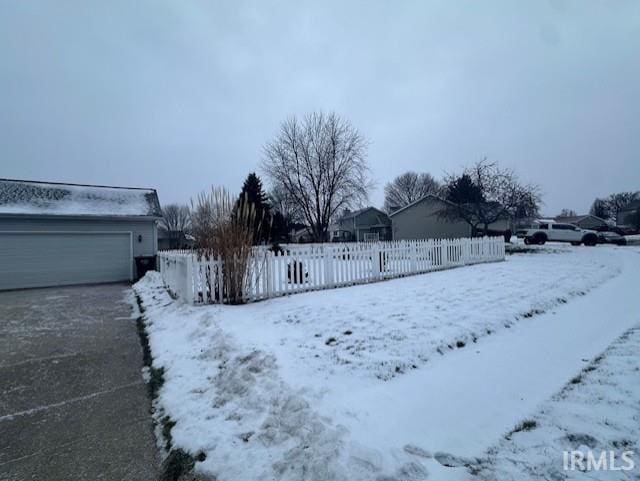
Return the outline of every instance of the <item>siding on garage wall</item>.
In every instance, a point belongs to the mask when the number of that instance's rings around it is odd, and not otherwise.
[[[424,200],[415,204],[392,216],[391,215],[393,235],[393,240],[425,239],[434,238],[449,238],[470,237],[471,233],[471,229],[469,225],[463,221],[451,222],[439,218],[438,213],[443,207],[442,202],[432,198],[425,198]]]
[[[0,218],[0,231],[62,231],[93,232],[98,231],[121,232],[132,232],[133,246],[133,257],[140,256],[155,256],[157,252],[157,237],[156,222],[152,220],[124,220],[73,218],[58,218],[5,216]],[[138,235],[142,235],[142,242],[138,241]]]
[[[489,230],[498,231],[500,231],[513,230],[510,221],[505,219],[502,219],[490,224],[489,225]]]

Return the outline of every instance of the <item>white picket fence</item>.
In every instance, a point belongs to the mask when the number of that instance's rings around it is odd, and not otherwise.
[[[247,302],[302,292],[353,285],[479,263],[505,260],[504,237],[485,237],[479,238],[441,239],[337,244],[291,244],[282,246],[282,251],[274,252],[265,247],[255,247],[250,258],[244,295]],[[223,263],[221,259],[199,259],[193,251],[162,251],[158,253],[159,267],[165,286],[182,301],[195,304],[212,303],[228,303],[228,297],[223,286]]]

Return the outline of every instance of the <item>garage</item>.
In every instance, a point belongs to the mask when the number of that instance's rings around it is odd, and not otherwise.
[[[136,258],[153,257],[157,252],[157,222],[161,214],[156,192],[152,189],[129,188],[0,179],[0,290],[83,284],[131,281],[136,278]]]
[[[114,232],[100,233],[30,232],[15,232],[11,233],[0,233],[0,243],[3,247],[0,253],[0,290],[10,289],[90,283],[129,281],[133,278],[132,245],[131,232],[119,233]]]

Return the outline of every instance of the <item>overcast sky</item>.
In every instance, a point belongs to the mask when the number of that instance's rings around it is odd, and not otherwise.
[[[151,187],[157,188],[161,202],[186,201],[213,183],[238,191],[246,173],[259,169],[262,146],[275,134],[283,118],[317,109],[333,110],[347,118],[370,140],[369,159],[376,188],[371,197],[373,205],[382,205],[384,184],[406,170],[426,171],[438,178],[484,156],[515,169],[523,180],[540,183],[544,194],[544,213],[554,214],[564,207],[586,212],[593,198],[618,191],[640,189],[640,2],[636,0],[568,1],[291,1],[273,2],[130,0],[116,1],[0,0],[0,177]]]

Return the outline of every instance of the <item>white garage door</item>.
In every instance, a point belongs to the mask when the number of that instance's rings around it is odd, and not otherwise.
[[[0,232],[0,290],[10,289],[90,283],[125,281],[132,279],[132,253],[131,234],[127,232],[111,233],[20,232],[10,233]]]

